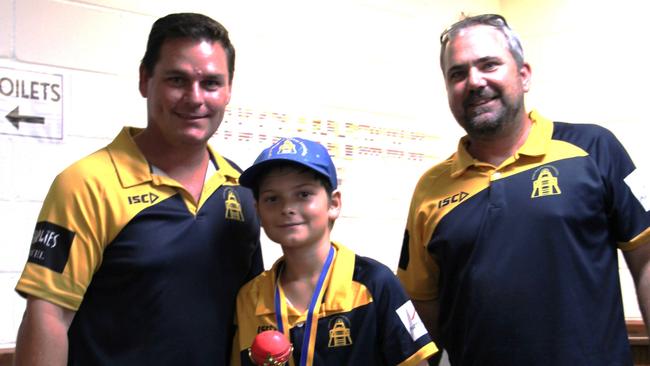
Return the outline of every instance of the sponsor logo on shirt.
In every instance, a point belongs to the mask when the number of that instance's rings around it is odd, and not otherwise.
[[[444,199],[439,201],[438,204],[438,208],[441,208],[453,203],[459,203],[469,196],[469,193],[460,191],[461,192],[445,198]]]
[[[331,319],[329,323],[329,337],[328,348],[348,346],[353,344],[351,337],[350,324],[348,317],[342,316],[337,316]]]
[[[427,333],[427,331],[424,325],[416,311],[414,306],[410,299],[406,302],[396,310],[396,312],[405,328],[410,335],[414,342],[419,338]]]
[[[128,203],[130,204],[134,204],[143,203],[152,204],[156,202],[158,200],[159,196],[155,194],[150,192],[145,194],[139,195],[129,196],[128,199]]]
[[[627,176],[624,180],[627,185],[630,189],[637,200],[641,203],[643,207],[646,211],[650,211],[650,171],[646,169],[637,168]]]
[[[71,246],[75,233],[53,223],[43,221],[37,223],[33,236],[28,258],[28,262],[34,263],[45,267],[59,273],[62,273],[68,260]]]
[[[554,195],[560,195],[561,191],[558,184],[559,171],[554,166],[546,165],[535,170],[532,176],[533,185],[533,189],[531,194],[531,198],[536,198]]]

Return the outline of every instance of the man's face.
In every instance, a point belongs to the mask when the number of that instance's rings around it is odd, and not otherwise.
[[[140,74],[140,91],[143,97],[147,97],[148,123],[147,129],[170,145],[203,145],[215,133],[223,118],[231,93],[226,53],[219,42],[199,41],[186,38],[166,40],[161,47],[159,59],[151,75],[141,67]]]
[[[518,67],[508,47],[505,36],[498,30],[489,26],[478,25],[462,30],[448,45],[443,58],[443,69],[450,109],[458,122],[470,136],[496,136],[511,124],[519,122],[515,119],[525,117],[524,102],[524,93],[528,91],[530,76],[530,69],[528,64]]]

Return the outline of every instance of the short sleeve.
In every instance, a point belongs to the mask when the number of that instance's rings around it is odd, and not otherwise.
[[[378,271],[377,281],[383,285],[377,286],[378,294],[373,294],[378,307],[378,324],[384,359],[391,365],[405,364],[406,365],[415,364],[432,356],[437,350],[411,301],[395,276],[389,269],[384,267]]]
[[[68,309],[76,311],[79,307],[86,290],[96,269],[102,261],[103,247],[96,225],[101,220],[96,210],[97,204],[97,197],[80,178],[75,169],[68,168],[55,178],[46,197],[38,218],[25,267],[16,287],[16,291],[23,296],[30,295],[46,300]]]
[[[397,275],[404,288],[411,298],[418,300],[429,300],[437,298],[438,294],[438,287],[439,269],[437,264],[431,255],[426,249],[428,241],[426,234],[431,228],[425,227],[423,216],[427,214],[420,211],[420,188],[422,181],[416,189],[411,202],[402,244]]]
[[[606,183],[608,197],[607,202],[609,210],[608,215],[616,239],[619,243],[620,248],[624,250],[630,250],[650,240],[650,212],[650,182],[646,179],[650,178],[650,174],[644,169],[636,167],[626,150],[614,135],[609,131],[603,128],[598,137],[588,149],[590,155],[594,160]]]

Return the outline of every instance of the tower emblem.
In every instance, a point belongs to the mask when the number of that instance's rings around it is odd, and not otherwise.
[[[531,194],[531,198],[536,198],[545,196],[556,195],[560,195],[561,191],[558,184],[558,179],[557,177],[559,174],[556,168],[552,166],[543,166],[535,171],[532,177],[533,183],[533,190]]]
[[[295,144],[290,140],[289,139],[285,139],[281,146],[279,146],[278,150],[278,154],[296,154],[297,152]]]
[[[328,347],[331,348],[335,347],[348,346],[352,345],[351,333],[349,328],[350,324],[349,320],[343,316],[338,316],[330,321],[329,340]]]
[[[225,219],[235,220],[239,221],[244,222],[244,219],[241,207],[241,204],[236,193],[233,189],[226,189],[225,194]]]

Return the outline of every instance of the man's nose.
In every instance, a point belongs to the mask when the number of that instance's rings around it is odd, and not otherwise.
[[[195,82],[188,84],[188,87],[185,92],[185,99],[189,102],[193,104],[202,104],[203,102],[203,91],[200,84],[201,83]]]
[[[486,86],[486,84],[485,75],[479,70],[474,67],[472,67],[468,72],[468,85],[469,89],[477,89]]]

